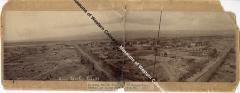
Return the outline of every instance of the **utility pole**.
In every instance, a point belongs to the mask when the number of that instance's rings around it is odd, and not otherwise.
[[[123,42],[123,46],[125,47],[126,41],[126,24],[127,10],[127,2],[128,1],[124,0],[124,5],[122,9],[123,14],[122,18],[123,28],[124,34],[123,38],[124,38]],[[122,80],[122,85],[120,86],[124,87],[125,83],[125,79],[124,75],[123,68],[125,64],[125,58],[124,58],[122,63],[121,64],[121,75],[122,79],[121,82]]]
[[[158,53],[158,48],[156,47],[158,44],[158,42],[160,34],[161,27],[162,15],[162,11],[164,10],[161,9],[159,20],[159,24],[158,28],[159,26],[158,32],[158,36],[156,40],[155,38],[155,47],[154,45],[155,49],[154,47],[155,54],[154,67],[153,75],[156,79],[158,77],[154,74],[156,74],[156,66]]]

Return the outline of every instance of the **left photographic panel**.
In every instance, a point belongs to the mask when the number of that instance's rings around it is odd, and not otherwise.
[[[3,61],[4,69],[4,80],[32,80],[75,81],[121,81],[121,71],[118,66],[123,62],[123,54],[116,49],[117,47],[98,26],[94,22],[91,17],[87,16],[84,12],[78,11],[7,11],[5,14],[4,20],[7,20],[4,25],[5,29],[4,33],[4,44]],[[111,11],[90,11],[97,21],[103,25],[113,36],[117,40],[122,43],[124,40],[123,22],[121,14],[117,12]],[[113,50],[117,51],[119,52],[114,52]]]

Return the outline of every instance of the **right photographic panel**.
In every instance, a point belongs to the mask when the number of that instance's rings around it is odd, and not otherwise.
[[[159,28],[159,33],[158,37],[156,41],[157,42],[155,46],[157,51],[156,55],[155,72],[163,73],[158,66],[163,68],[166,76],[159,75],[155,73],[154,77],[161,81],[159,78],[164,77],[169,77],[164,81],[171,82],[234,82],[236,79],[236,38],[237,40],[236,31],[236,24],[234,21],[234,16],[231,15],[231,13],[221,12],[163,12],[160,14],[161,18]]]

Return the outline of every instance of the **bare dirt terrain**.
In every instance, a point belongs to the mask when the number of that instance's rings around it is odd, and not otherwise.
[[[75,47],[66,43],[59,44],[57,43],[52,43],[50,44],[45,44],[33,46],[30,44],[31,45],[17,46],[9,46],[5,47],[4,58],[4,77],[5,79],[14,80],[60,80],[58,79],[65,80],[84,80],[89,76],[93,76],[97,75],[98,71],[94,70],[93,64],[89,62],[89,60],[78,54]]]

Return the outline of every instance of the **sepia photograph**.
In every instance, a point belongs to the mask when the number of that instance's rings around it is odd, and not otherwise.
[[[91,11],[92,15],[107,29],[114,39],[116,39],[126,50],[143,68],[148,73],[159,82],[235,82],[237,77],[237,64],[236,45],[237,47],[236,23],[230,13],[224,12],[177,12],[155,11],[128,11],[124,14],[114,11]],[[119,45],[115,44],[84,12],[80,11],[6,11],[5,15],[5,20],[9,20],[4,24],[5,30],[3,40],[3,74],[4,80],[22,80],[45,81],[107,81],[126,82],[130,81],[143,82],[152,82],[137,66],[132,63],[130,58],[119,49]]]

